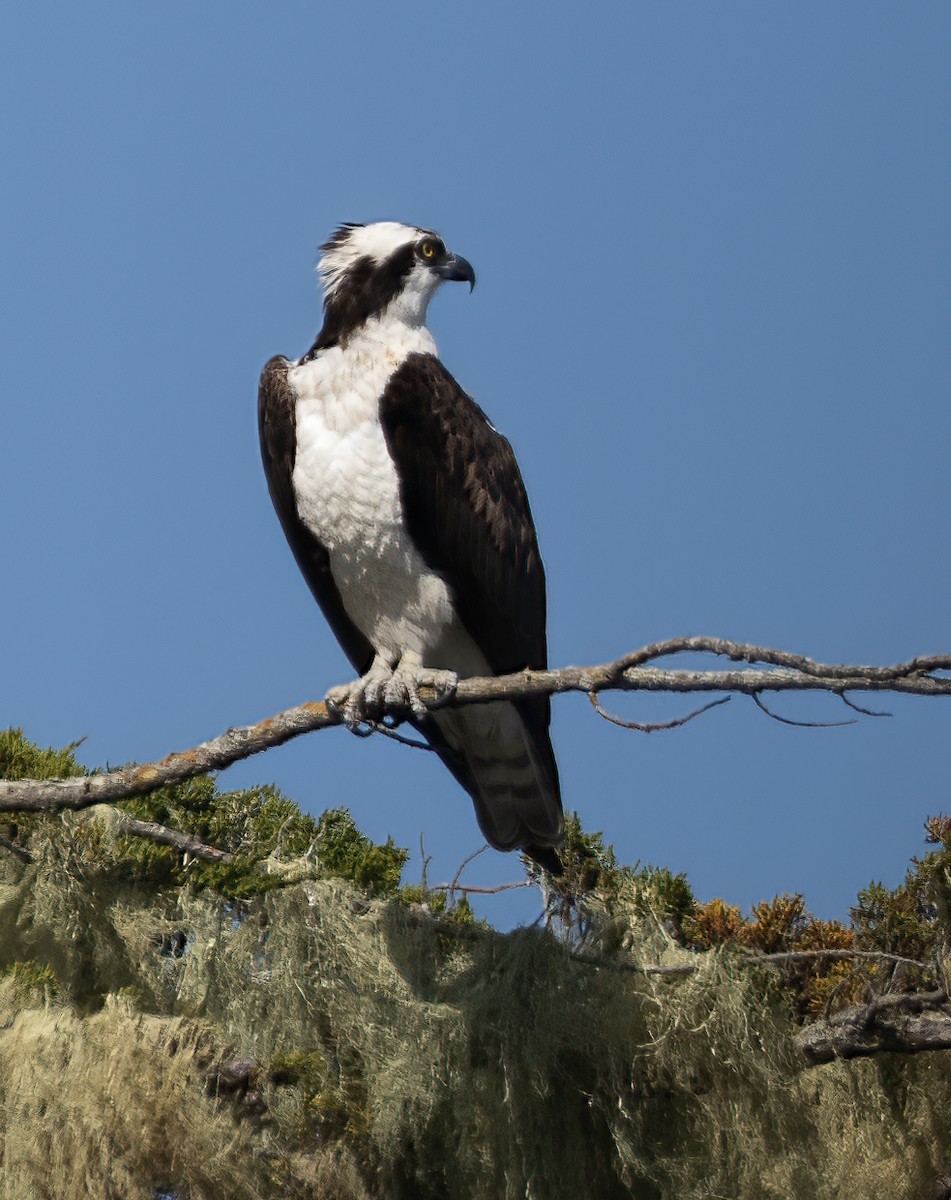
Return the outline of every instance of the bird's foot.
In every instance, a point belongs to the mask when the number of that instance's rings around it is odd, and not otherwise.
[[[424,719],[428,713],[428,708],[419,695],[419,687],[430,687],[436,692],[438,701],[446,700],[453,695],[458,684],[458,676],[454,671],[422,666],[417,657],[404,655],[396,669],[392,674],[384,689],[384,702],[388,708],[410,709],[417,719]]]
[[[378,715],[383,706],[388,685],[394,674],[393,669],[383,658],[375,657],[367,673],[351,683],[334,686],[328,690],[325,700],[328,706],[342,715],[347,727],[353,730],[369,716]]]
[[[349,728],[354,729],[363,721],[377,719],[385,708],[404,712],[408,708],[418,720],[426,717],[428,710],[419,693],[419,687],[433,688],[440,702],[452,696],[458,684],[458,675],[453,671],[423,666],[416,653],[403,654],[395,670],[381,657],[376,657],[367,673],[352,683],[336,686],[327,691],[326,700],[329,707],[340,713]]]

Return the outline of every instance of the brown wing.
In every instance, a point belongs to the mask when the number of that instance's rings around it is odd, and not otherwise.
[[[371,645],[347,615],[331,573],[328,551],[301,520],[296,507],[292,479],[296,453],[295,396],[287,381],[288,360],[277,355],[265,365],[260,378],[258,410],[261,453],[270,496],[289,544],[302,573],[338,640],[359,675],[368,671],[373,655]]]
[[[428,565],[447,580],[460,618],[496,674],[547,667],[545,576],[528,499],[512,448],[434,356],[413,353],[390,378],[381,400],[380,415],[387,443],[398,470],[404,518],[412,538]],[[516,704],[534,741],[554,795],[558,795],[558,774],[548,735],[550,704],[545,696]]]
[[[497,674],[547,666],[545,579],[529,503],[513,451],[507,440],[493,428],[483,412],[433,356],[413,353],[391,377],[381,400],[381,419],[387,443],[398,470],[404,515],[411,537],[429,566],[440,572],[451,587],[462,620]]]

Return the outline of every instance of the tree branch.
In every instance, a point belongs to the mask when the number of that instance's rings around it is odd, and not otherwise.
[[[934,673],[951,670],[951,656],[920,656],[905,663],[884,667],[821,663],[788,652],[709,637],[686,637],[650,644],[612,663],[591,667],[567,667],[559,670],[525,671],[503,677],[463,679],[452,697],[439,697],[431,688],[420,688],[421,699],[432,708],[571,692],[595,693],[610,690],[679,693],[702,692],[735,692],[755,696],[766,691],[884,692],[929,696],[951,696],[951,679]],[[0,811],[52,812],[110,803],[223,768],[304,734],[344,723],[342,716],[322,702],[310,702],[255,724],[232,730],[187,751],[172,754],[159,762],[62,780],[0,780]],[[706,653],[753,665],[751,670],[672,670],[646,666],[655,660],[683,653]]]
[[[28,864],[33,862],[33,857],[22,847],[18,845],[4,836],[0,835],[0,848],[5,849],[16,857],[22,862]]]
[[[850,1008],[805,1028],[795,1037],[795,1046],[811,1066],[826,1063],[836,1058],[864,1057],[881,1052],[910,1053],[951,1048],[951,1015],[945,1007],[948,996],[941,990],[930,993],[884,995],[865,1005]]]
[[[851,960],[867,960],[894,964],[911,966],[923,971],[934,973],[935,968],[927,963],[886,952],[857,950],[842,948],[797,951],[788,951],[747,955],[742,959],[748,965],[794,963],[820,959]]]
[[[115,811],[115,830],[119,834],[144,838],[158,844],[168,846],[207,862],[231,862],[232,854],[217,847],[204,843],[196,836],[172,829],[157,823],[143,821],[133,818],[120,810]]]

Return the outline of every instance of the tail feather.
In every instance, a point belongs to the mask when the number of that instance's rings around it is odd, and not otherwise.
[[[541,735],[529,729],[514,703],[505,702],[443,711],[432,715],[441,738],[432,739],[441,756],[472,797],[481,830],[490,844],[500,850],[524,849],[528,854],[536,850],[547,863],[555,857],[544,850],[560,846],[563,840],[563,815],[557,771],[546,728]]]

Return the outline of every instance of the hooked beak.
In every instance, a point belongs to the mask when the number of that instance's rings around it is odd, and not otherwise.
[[[470,293],[475,287],[475,273],[471,264],[465,258],[448,252],[442,261],[432,269],[442,279],[448,281],[468,281],[470,285]]]

